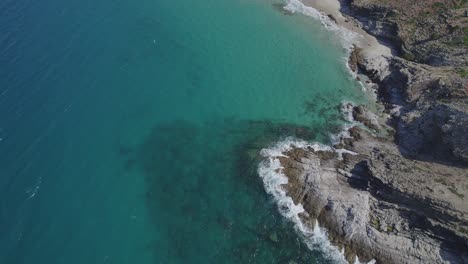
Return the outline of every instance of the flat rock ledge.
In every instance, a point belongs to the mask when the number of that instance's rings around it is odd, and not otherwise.
[[[352,138],[343,138],[342,142],[329,151],[316,151],[311,148],[294,148],[279,158],[288,182],[284,187],[288,194],[296,204],[301,203],[308,215],[302,215],[303,221],[311,225],[317,220],[321,226],[327,229],[331,243],[345,250],[345,258],[353,264],[357,255],[360,261],[369,261],[373,259],[378,263],[468,263],[468,171],[463,168],[403,158],[396,145],[390,140],[374,136],[368,128],[356,126],[348,130]]]

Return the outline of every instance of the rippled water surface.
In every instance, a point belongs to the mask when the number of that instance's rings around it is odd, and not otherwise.
[[[331,33],[324,30],[320,23],[304,16],[285,14],[274,0],[145,0],[61,1],[1,0],[0,8],[0,263],[16,264],[101,263],[326,263],[320,251],[308,249],[288,221],[281,217],[271,197],[267,195],[257,172],[259,150],[287,136],[326,142],[329,134],[338,130],[342,122],[338,107],[343,100],[363,101],[361,89],[349,78],[343,62],[345,53]]]

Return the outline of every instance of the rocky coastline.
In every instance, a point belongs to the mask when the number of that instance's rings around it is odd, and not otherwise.
[[[289,180],[283,187],[296,204],[301,204],[305,211],[301,216],[304,222],[313,226],[316,220],[326,229],[333,244],[344,249],[346,259],[352,264],[358,256],[360,261],[374,260],[379,263],[468,263],[468,107],[467,52],[465,38],[468,19],[463,17],[468,7],[467,1],[427,1],[423,3],[407,3],[412,1],[344,0],[338,3],[339,15],[324,7],[323,0],[303,0],[304,4],[315,7],[339,25],[363,29],[380,42],[384,42],[392,47],[392,56],[377,54],[371,50],[371,44],[357,43],[350,55],[349,64],[350,69],[369,78],[368,85],[375,90],[380,111],[371,111],[368,107],[344,104],[343,108],[353,115],[354,125],[341,135],[333,147],[328,150],[294,146],[277,157],[282,167],[281,171]]]

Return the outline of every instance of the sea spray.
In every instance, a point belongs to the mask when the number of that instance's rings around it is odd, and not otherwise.
[[[301,1],[297,0],[287,0],[284,9],[292,13],[300,13],[305,15],[311,17],[316,20],[319,20],[326,29],[335,33],[343,47],[350,53],[353,46],[362,36],[357,33],[340,26],[335,23],[332,19],[315,8],[304,5]]]
[[[278,158],[286,156],[284,153],[293,148],[311,148],[315,150],[331,150],[331,147],[316,143],[310,144],[304,141],[291,138],[279,142],[274,146],[262,150],[261,155],[266,159],[259,164],[258,172],[263,181],[266,192],[272,195],[278,206],[280,214],[293,223],[295,229],[306,244],[312,250],[319,250],[324,253],[326,258],[337,263],[347,263],[344,256],[337,247],[333,246],[328,239],[326,231],[320,227],[317,221],[313,229],[305,225],[301,220],[299,215],[306,212],[301,204],[295,204],[291,197],[287,196],[286,192],[281,185],[287,184],[288,180],[286,176],[283,172],[283,168]]]
[[[356,44],[361,40],[362,40],[363,36],[355,32],[341,26],[336,23],[328,16],[316,9],[312,7],[304,5],[301,1],[297,0],[286,0],[286,4],[284,7],[284,9],[292,13],[300,13],[307,16],[311,17],[316,20],[320,21],[323,26],[328,30],[334,33],[335,36],[339,41],[341,45],[345,50],[347,56],[343,58],[343,62],[349,73],[352,78],[356,80],[357,73],[351,70],[348,64],[349,57]],[[365,85],[359,81],[364,92],[366,89]]]
[[[335,145],[341,143],[344,139],[348,138],[352,138],[350,134],[349,129],[359,124],[355,119],[354,121],[353,113],[353,109],[355,105],[353,102],[347,101],[343,101],[340,107],[340,111],[345,122],[342,126],[340,132],[330,135],[331,143],[333,145]]]
[[[348,263],[344,254],[344,248],[340,249],[332,244],[328,238],[327,231],[319,226],[318,221],[315,221],[314,227],[311,228],[303,223],[299,214],[307,214],[302,205],[303,204],[295,204],[291,197],[289,197],[282,186],[288,183],[288,178],[284,175],[282,166],[278,158],[287,156],[284,153],[294,148],[312,149],[315,151],[334,151],[337,155],[337,159],[342,159],[343,153],[348,153],[354,155],[358,154],[344,149],[335,149],[329,146],[317,143],[309,143],[303,140],[292,138],[286,138],[275,145],[261,150],[261,156],[265,158],[259,165],[258,172],[263,181],[266,192],[272,196],[277,204],[280,214],[292,222],[297,233],[311,250],[320,250],[328,260],[334,261],[336,263]],[[356,73],[352,71],[347,62],[352,51],[354,45],[361,35],[339,26],[328,17],[316,9],[306,6],[301,2],[297,0],[287,0],[284,10],[294,13],[301,13],[311,17],[320,21],[325,28],[335,33],[347,55],[343,61],[351,77],[356,79]],[[348,101],[343,101],[341,105],[341,112],[345,122],[340,132],[330,136],[332,145],[337,144],[345,138],[350,138],[349,129],[357,124],[352,115],[353,103]],[[357,255],[354,264],[361,264]],[[374,259],[367,264],[375,264]],[[360,82],[364,91],[365,86]]]
[[[4,234],[1,238],[0,263],[46,263],[53,259],[64,259],[71,263],[119,262],[154,263],[268,263],[293,261],[304,264],[322,256],[321,252],[310,251],[289,225],[277,226],[279,214],[271,212],[271,204],[267,203],[260,178],[250,178],[252,161],[246,154],[258,154],[258,147],[290,131],[301,134],[302,127],[310,127],[309,137],[322,137],[320,128],[334,129],[337,125],[336,108],[344,98],[361,98],[357,88],[347,89],[348,79],[337,57],[344,57],[343,50],[326,38],[333,34],[297,19],[283,16],[273,9],[270,1],[145,1],[137,5],[130,1],[101,1],[92,6],[81,0],[69,5],[46,1],[32,6],[25,0],[10,1],[2,11],[4,40],[9,43],[1,50],[8,78],[2,78],[2,126],[1,136],[2,198],[6,205],[2,218]],[[39,176],[44,179],[34,197],[24,204],[24,199],[34,193]],[[278,243],[267,238],[273,228],[277,231]],[[304,105],[312,101],[316,107],[307,112]],[[84,255],[77,249],[84,247],[93,248]],[[23,25],[20,30],[8,33],[19,25]],[[313,38],[324,39],[322,44]]]
[[[337,151],[333,148],[319,143],[309,143],[302,140],[291,138],[286,138],[272,146],[261,150],[260,154],[265,159],[259,164],[258,171],[258,175],[262,178],[266,192],[271,195],[277,204],[280,214],[294,224],[294,229],[303,240],[310,250],[318,250],[322,252],[325,258],[338,264],[348,264],[344,253],[344,249],[340,249],[332,244],[325,229],[320,227],[316,220],[313,228],[303,223],[300,217],[300,214],[308,215],[301,204],[295,204],[291,197],[289,197],[282,186],[288,183],[288,178],[283,172],[283,167],[280,162],[279,157],[286,157],[285,153],[294,148],[311,149],[315,151]],[[355,264],[361,264],[356,256]],[[374,259],[367,264],[375,264]]]
[[[295,229],[307,245],[312,250],[317,249],[324,253],[327,259],[331,260],[337,263],[348,263],[345,258],[344,253],[344,249],[340,250],[329,241],[326,230],[320,227],[317,220],[313,229],[303,224],[298,214],[306,213],[301,204],[296,205],[291,198],[286,193],[282,186],[288,183],[288,178],[282,173],[282,167],[278,158],[286,156],[284,153],[293,148],[311,148],[315,150],[320,150],[335,151],[341,160],[343,153],[356,154],[350,151],[333,149],[332,147],[317,143],[311,144],[305,141],[291,138],[286,139],[278,142],[272,147],[261,150],[261,155],[266,159],[259,164],[258,172],[263,181],[266,192],[272,195],[278,206],[280,213],[286,218],[294,223]],[[335,35],[346,52],[346,57],[343,58],[343,62],[353,80],[356,78],[356,73],[351,70],[347,62],[352,51],[354,44],[358,42],[359,34],[339,26],[330,19],[330,18],[314,8],[306,6],[298,0],[287,0],[284,9],[292,13],[300,13],[320,21],[324,27]],[[350,138],[349,128],[356,125],[352,115],[353,103],[345,101],[341,105],[341,111],[346,122],[339,133],[330,136],[332,144],[336,144],[340,142],[345,138]],[[360,263],[357,258],[355,263]]]

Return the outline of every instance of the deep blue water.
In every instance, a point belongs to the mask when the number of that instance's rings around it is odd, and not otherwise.
[[[274,0],[214,0],[194,1],[146,0],[60,1],[0,0],[0,263],[48,263],[289,263],[326,263],[320,251],[310,251],[293,230],[290,223],[281,218],[272,199],[265,192],[256,171],[258,150],[286,136],[293,136],[326,142],[328,134],[338,130],[342,122],[338,107],[343,100],[363,100],[358,86],[350,79],[342,62],[345,53],[330,33],[322,29],[320,23],[300,15],[288,16],[278,9]]]

